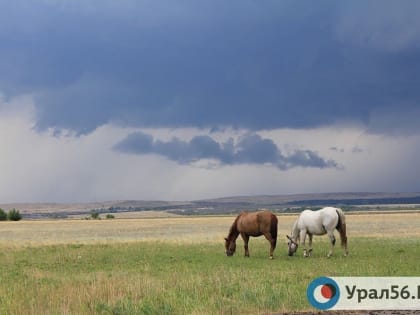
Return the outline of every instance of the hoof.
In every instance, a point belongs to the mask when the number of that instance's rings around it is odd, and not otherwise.
[[[273,256],[270,256],[269,259],[272,260],[274,259]]]

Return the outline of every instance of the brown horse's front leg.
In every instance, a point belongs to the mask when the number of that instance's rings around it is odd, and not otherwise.
[[[247,234],[243,233],[241,233],[241,235],[243,239],[244,243],[245,257],[249,257],[249,251],[248,247],[249,237]]]

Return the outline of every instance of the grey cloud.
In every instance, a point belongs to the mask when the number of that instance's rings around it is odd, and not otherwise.
[[[195,136],[189,141],[184,141],[174,137],[169,141],[156,140],[150,135],[140,132],[136,132],[130,134],[124,139],[115,145],[114,149],[119,152],[135,154],[155,154],[163,156],[180,164],[188,164],[203,159],[214,159],[225,165],[252,164],[269,164],[283,170],[289,169],[295,167],[328,168],[339,168],[338,164],[334,161],[324,159],[315,152],[308,150],[296,150],[292,154],[285,156],[271,139],[265,139],[255,133],[250,133],[243,136],[235,143],[231,137],[227,142],[219,143],[209,136]]]
[[[340,168],[337,163],[331,160],[327,161],[314,152],[309,150],[299,150],[296,151],[286,159],[287,163],[291,166],[296,165],[304,165],[305,167],[322,168],[333,167]]]
[[[353,147],[351,152],[355,154],[363,153],[364,151],[363,149],[358,146],[354,146],[356,147]]]
[[[344,149],[343,148],[339,148],[335,146],[331,147],[330,146],[329,150],[336,152],[344,153]]]

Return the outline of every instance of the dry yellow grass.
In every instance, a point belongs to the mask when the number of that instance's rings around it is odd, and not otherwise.
[[[175,217],[98,220],[59,220],[4,222],[0,222],[0,245],[16,246],[25,245],[30,245],[34,246],[52,244],[122,242],[159,240],[163,241],[186,242],[221,242],[226,235],[233,220],[232,216],[204,216],[200,217]],[[349,238],[354,236],[391,237],[420,237],[420,213],[388,213],[386,214],[367,214],[347,215],[347,227]],[[280,215],[279,220],[279,242],[289,233],[292,225],[297,215]]]
[[[349,235],[377,237],[400,237],[404,238],[411,237],[420,237],[420,212],[413,212],[411,213],[388,213],[366,214],[347,215],[347,227]]]

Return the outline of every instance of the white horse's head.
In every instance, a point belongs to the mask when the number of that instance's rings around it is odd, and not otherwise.
[[[298,248],[298,243],[291,238],[291,237],[287,235],[288,240],[288,254],[289,256],[293,256],[296,252]]]

